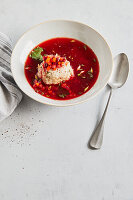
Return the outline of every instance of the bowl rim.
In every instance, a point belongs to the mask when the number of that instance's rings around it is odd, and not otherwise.
[[[88,101],[88,100],[93,98],[101,92],[103,88],[107,85],[112,73],[113,67],[113,58],[112,54],[111,49],[104,37],[97,31],[93,28],[91,27],[87,24],[74,20],[58,19],[55,19],[51,20],[47,20],[35,25],[31,27],[20,36],[12,50],[11,59],[11,71],[13,75],[13,77],[18,87],[28,96],[32,99],[39,102],[40,103],[51,106],[63,107],[76,105]],[[94,94],[90,97],[86,98],[85,100],[81,100],[81,101],[68,104],[65,105],[53,103],[43,102],[34,98],[35,97],[30,96],[27,92],[23,91],[22,87],[18,84],[14,75],[13,70],[12,58],[14,54],[14,51],[18,43],[25,35],[26,34],[35,28],[41,25],[42,24],[48,23],[51,22],[57,22],[55,21],[67,22],[71,22],[79,24],[84,25],[96,32],[104,41],[108,47],[109,51],[110,51],[111,59],[112,63],[111,61],[111,69],[110,74],[108,79],[102,87]],[[68,101],[66,100],[59,100],[62,101]],[[56,103],[56,100],[55,101]]]

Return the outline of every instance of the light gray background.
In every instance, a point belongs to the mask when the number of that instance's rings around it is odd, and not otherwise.
[[[59,108],[39,104],[25,95],[20,105],[11,116],[0,124],[0,200],[133,200],[133,81],[132,77],[133,73],[132,67],[133,63],[133,0],[61,0],[40,0],[36,1],[32,0],[0,0],[0,30],[10,36],[14,45],[20,36],[28,29],[34,25],[49,19],[71,19],[85,23],[91,26],[104,36],[111,48],[114,56],[120,52],[124,52],[128,55],[130,63],[130,72],[127,83],[120,89],[114,92],[111,102],[106,122],[105,129],[104,141],[102,149],[98,151],[92,151],[87,148],[87,142],[95,126],[101,115],[109,93],[106,88],[95,98],[85,103],[71,107]]]

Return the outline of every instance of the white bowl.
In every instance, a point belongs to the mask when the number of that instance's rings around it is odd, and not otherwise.
[[[17,84],[23,92],[35,100],[41,103],[52,105],[61,106],[65,106],[72,105],[83,102],[95,96],[107,83],[110,77],[112,70],[113,61],[112,60],[112,55],[109,46],[101,35],[93,29],[87,25],[77,22],[73,21],[61,20],[54,20],[52,21],[48,21],[40,24],[32,28],[25,33],[18,41],[13,51],[11,58],[11,69],[15,80]],[[27,57],[30,51],[36,46],[40,43],[51,38],[55,38],[57,37],[63,37],[74,38],[81,41],[89,46],[93,50],[97,57],[100,65],[100,70],[98,78],[96,82],[92,88],[86,93],[79,97],[69,100],[53,100],[49,98],[42,96],[34,91],[27,81],[24,72],[24,65]]]

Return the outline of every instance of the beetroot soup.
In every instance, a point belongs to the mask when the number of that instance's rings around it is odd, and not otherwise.
[[[78,97],[78,96],[82,95],[92,88],[96,81],[98,77],[99,71],[99,65],[98,60],[96,56],[92,50],[85,44],[75,39],[69,38],[54,38],[43,42],[33,49],[28,56],[25,65],[24,69],[25,71],[25,75],[29,83],[34,90],[41,95],[56,100],[67,100]]]

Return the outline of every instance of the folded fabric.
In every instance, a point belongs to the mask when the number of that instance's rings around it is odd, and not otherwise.
[[[11,41],[5,34],[1,33],[0,34],[0,122],[11,114],[20,102],[22,98],[22,94],[18,87],[17,86],[12,76],[11,70],[10,67],[10,62],[12,50]]]

